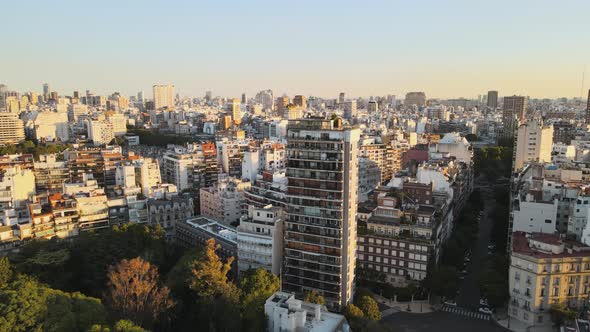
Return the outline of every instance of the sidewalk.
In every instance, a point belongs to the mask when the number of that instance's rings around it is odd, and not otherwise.
[[[389,307],[389,309],[383,311],[382,314],[383,316],[387,316],[396,312],[400,312],[415,313],[419,314],[422,313],[429,313],[435,311],[432,305],[431,305],[426,301],[404,302],[395,302],[376,294],[372,294],[377,302]]]
[[[496,318],[496,322],[503,327],[515,332],[551,332],[558,331],[551,325],[546,325],[530,326],[518,320],[511,318],[509,323],[511,327],[508,327],[508,317],[504,317],[501,319]]]

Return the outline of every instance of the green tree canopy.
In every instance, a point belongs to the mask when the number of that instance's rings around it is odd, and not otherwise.
[[[325,300],[323,296],[316,290],[315,289],[305,293],[304,301],[317,304],[324,305],[325,305]]]
[[[99,299],[88,297],[79,293],[68,293],[53,289],[39,283],[33,278],[26,276],[18,276],[11,282],[0,289],[0,331],[85,331],[95,324],[105,324],[107,316],[106,311]]]
[[[370,296],[364,295],[355,303],[362,312],[363,312],[365,317],[371,320],[381,320],[381,313],[378,306],[377,302]]]
[[[266,318],[264,312],[264,304],[266,300],[280,288],[280,282],[277,276],[263,269],[249,270],[243,277],[240,283],[241,297],[240,303],[243,323],[242,329],[252,331],[261,331],[266,330]]]

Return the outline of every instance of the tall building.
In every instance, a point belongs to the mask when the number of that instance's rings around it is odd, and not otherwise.
[[[585,122],[586,124],[590,124],[590,90],[589,88],[588,95],[587,104],[586,113]]]
[[[526,117],[526,106],[527,104],[525,96],[514,96],[510,96],[504,97],[503,106],[503,121],[505,125],[512,123],[515,118],[522,123]]]
[[[307,100],[305,96],[301,95],[296,95],[293,99],[293,104],[298,107],[305,109],[307,108]]]
[[[44,83],[43,86],[43,94],[47,100],[48,95],[49,97],[50,92],[50,88],[48,83]]]
[[[285,290],[301,294],[311,290],[316,290],[325,298],[327,306],[338,311],[352,301],[356,262],[356,244],[357,240],[356,225],[358,170],[358,145],[361,131],[357,128],[344,127],[341,119],[307,118],[289,121],[287,155],[288,159],[287,174],[287,217],[285,231],[283,286]]]
[[[0,111],[4,111],[6,108],[6,98],[7,86],[4,84],[0,84]]]
[[[367,105],[367,112],[370,113],[376,113],[378,110],[378,105],[376,101],[374,100],[370,100]]]
[[[345,100],[345,93],[343,92],[342,91],[339,95],[338,103],[341,104],[343,104]]]
[[[344,110],[343,114],[344,118],[348,119],[349,120],[356,117],[357,115],[357,100],[353,99],[346,102],[344,102]]]
[[[246,93],[242,93],[241,99],[241,103],[243,104],[247,104],[247,100]]]
[[[497,108],[498,102],[498,91],[488,91],[487,98],[487,106],[493,109]]]
[[[287,96],[281,96],[283,97],[278,97],[276,101],[276,111],[281,113],[285,111],[287,107],[287,106],[290,102],[289,97]]]
[[[0,115],[0,145],[7,144],[15,144],[24,140],[25,139],[24,126],[23,121],[19,119],[18,114],[12,113],[2,112]]]
[[[153,85],[153,89],[154,109],[159,110],[165,108],[167,108],[171,110],[174,109],[174,85]]]
[[[426,104],[426,96],[424,92],[408,92],[406,95],[404,103],[406,106],[410,106],[415,105],[419,107],[425,106]]]
[[[239,124],[241,123],[242,116],[241,111],[241,104],[240,99],[235,98],[229,100],[227,106],[227,111],[230,116],[231,114],[231,118],[234,123]]]
[[[542,120],[536,119],[532,119],[518,127],[516,141],[516,150],[514,156],[514,161],[513,166],[514,170],[518,170],[523,167],[525,163],[533,161],[540,162],[551,162],[551,156],[554,130],[552,125],[546,126],[543,124]]]

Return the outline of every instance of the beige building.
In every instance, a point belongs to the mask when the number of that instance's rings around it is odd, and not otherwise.
[[[572,309],[581,310],[587,306],[590,293],[590,248],[581,243],[562,240],[558,235],[535,233],[528,235],[522,232],[514,232],[513,237],[511,259],[511,263],[509,271],[509,287],[510,297],[508,313],[512,319],[518,320],[532,327],[533,325],[537,327],[544,325],[551,326],[550,307],[555,304],[563,304]]]
[[[23,121],[19,119],[18,114],[16,113],[12,113],[2,112],[0,115],[0,145],[7,144],[14,144],[22,141],[25,139],[24,126]]]
[[[173,110],[175,105],[174,98],[174,89],[175,89],[174,85],[154,85],[153,90],[154,106],[155,110],[159,110],[165,108],[169,108],[167,109]]]
[[[553,125],[545,126],[541,119],[532,119],[523,124],[518,127],[516,141],[516,151],[514,155],[514,160],[513,167],[515,171],[522,168],[524,164],[534,161],[537,162],[551,162],[551,158],[553,135]]]
[[[325,299],[327,307],[337,310],[344,308],[353,298],[356,261],[356,246],[357,240],[356,223],[358,180],[358,146],[360,138],[360,129],[343,126],[341,119],[307,118],[288,122],[287,165],[287,216],[285,228],[285,248],[284,252],[283,289],[300,294],[316,289]]]

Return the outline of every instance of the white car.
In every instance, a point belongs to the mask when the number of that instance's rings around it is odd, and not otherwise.
[[[452,300],[447,300],[449,301],[445,301],[444,304],[450,306],[455,306],[453,307],[457,306],[457,303],[456,302]]]
[[[482,313],[486,314],[491,315],[492,313],[491,309],[484,307],[480,307],[479,310],[480,313]]]

